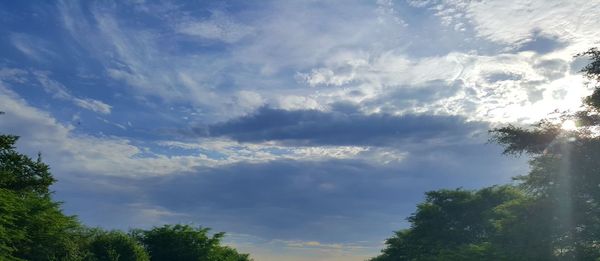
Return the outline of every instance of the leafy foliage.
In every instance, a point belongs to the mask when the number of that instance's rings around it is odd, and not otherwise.
[[[15,151],[14,145],[18,139],[18,136],[6,135],[0,135],[0,188],[18,192],[31,192],[46,196],[49,192],[49,186],[55,181],[49,172],[49,167],[45,164],[41,162],[41,156],[35,161],[28,157]]]
[[[507,214],[499,210],[505,205],[517,201],[524,200],[525,196],[518,189],[508,186],[486,188],[478,191],[469,191],[460,189],[454,190],[441,190],[428,192],[425,202],[418,205],[415,213],[407,219],[411,224],[410,229],[397,232],[395,236],[386,241],[387,248],[383,250],[383,254],[373,260],[377,261],[390,260],[493,260],[501,256],[501,250],[495,249],[491,242],[496,239],[499,229],[498,222]]]
[[[593,81],[598,82],[600,81],[600,50],[597,48],[592,48],[576,56],[586,57],[590,58],[590,63],[584,67],[581,71],[587,78]],[[598,110],[600,109],[600,90],[597,86],[591,96],[589,96],[584,99],[584,104],[588,105],[591,109]]]
[[[196,228],[188,225],[165,225],[161,227],[156,227],[150,230],[138,230],[133,232],[146,248],[150,254],[152,260],[168,260],[179,261],[194,260],[219,261],[223,260],[230,261],[241,261],[250,260],[248,255],[239,253],[231,248],[220,246],[220,242],[225,233],[217,233],[211,236],[208,233],[210,229],[200,227]]]
[[[560,126],[546,121],[542,121],[534,126],[534,128],[528,130],[510,125],[500,128],[495,129],[491,131],[493,134],[492,141],[505,146],[504,154],[519,154],[523,153],[536,154],[542,153],[550,147],[556,139],[556,138],[561,132]]]
[[[74,217],[66,216],[60,211],[60,204],[51,200],[49,191],[49,187],[54,181],[46,164],[42,163],[40,158],[36,161],[15,151],[14,144],[19,137],[7,135],[0,135],[0,251],[0,257],[7,260],[76,260],[80,257],[73,235],[80,226]]]
[[[136,239],[125,233],[120,231],[111,231],[107,232],[100,230],[95,230],[89,244],[88,248],[90,253],[89,260],[94,261],[146,261],[150,260],[148,253],[142,245]]]

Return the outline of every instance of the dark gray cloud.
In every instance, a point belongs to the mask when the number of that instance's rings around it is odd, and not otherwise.
[[[491,73],[485,76],[485,78],[488,82],[492,83],[509,80],[518,80],[522,79],[522,76],[520,75],[508,72],[494,72],[496,73]]]
[[[465,118],[457,116],[417,115],[408,115],[396,116],[388,114],[362,114],[347,104],[337,104],[333,111],[327,112],[315,110],[296,110],[292,111],[263,107],[251,114],[235,119],[198,130],[198,134],[216,137],[228,137],[241,142],[278,141],[295,145],[349,145],[388,146],[414,142],[425,143],[429,141],[452,142],[468,138],[486,128],[486,124],[479,122],[466,122]]]
[[[522,45],[517,51],[532,51],[536,52],[540,54],[546,54],[561,48],[564,48],[567,44],[559,39],[558,37],[543,35],[538,31],[534,31],[531,39],[527,42]]]

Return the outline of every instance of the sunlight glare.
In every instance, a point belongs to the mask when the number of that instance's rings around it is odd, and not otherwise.
[[[562,124],[561,128],[564,130],[569,131],[575,130],[577,128],[576,123],[572,120],[565,120]]]

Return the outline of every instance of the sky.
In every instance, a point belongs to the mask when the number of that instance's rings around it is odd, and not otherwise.
[[[258,260],[304,261],[309,260],[362,260],[376,255],[393,232],[408,227],[407,218],[429,190],[460,187],[470,189],[512,182],[510,177],[527,173],[527,158],[502,156],[500,147],[488,142],[488,129],[508,124],[527,125],[555,111],[576,110],[591,90],[578,72],[588,60],[573,56],[599,44],[600,2],[587,0],[492,0],[312,1],[4,1],[0,3],[0,112],[0,132],[22,136],[16,147],[31,157],[40,152],[58,181],[53,187],[55,199],[60,200],[66,213],[77,215],[84,224],[111,229],[147,228],[166,223],[185,223],[227,232],[226,242]]]

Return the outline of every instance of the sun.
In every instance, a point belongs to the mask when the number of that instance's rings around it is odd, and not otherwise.
[[[577,129],[576,123],[572,120],[566,120],[562,123],[561,128],[564,130],[568,131],[572,131],[576,129]]]

